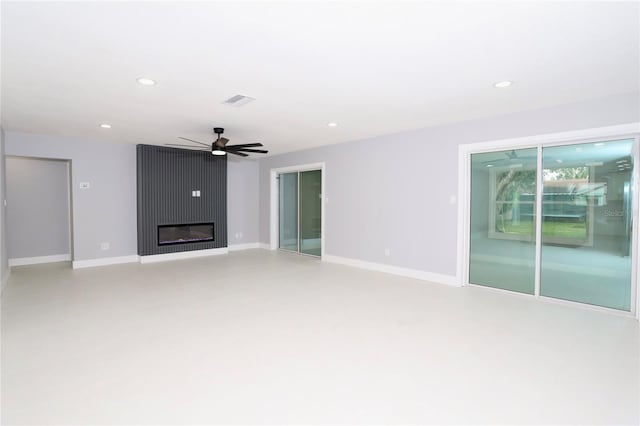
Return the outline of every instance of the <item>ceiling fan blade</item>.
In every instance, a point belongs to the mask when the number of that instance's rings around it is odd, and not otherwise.
[[[210,151],[210,149],[202,149],[198,147],[190,145],[178,144],[163,144],[167,146],[172,146],[184,148],[188,148],[192,150],[203,151]]]
[[[226,148],[239,148],[260,147],[264,145],[261,143],[249,143],[247,144],[243,144],[231,145]]]
[[[232,151],[226,151],[228,154],[232,154],[240,156],[247,157],[248,155],[249,154],[241,153],[243,152]]]
[[[232,152],[230,151],[237,152],[244,152],[259,153],[263,153],[265,154],[269,152],[266,150],[260,150],[245,148],[236,148],[232,146],[231,147],[227,147],[227,152]]]
[[[187,138],[181,137],[178,138],[181,139],[196,143],[202,145],[209,147],[212,145],[204,143]]]

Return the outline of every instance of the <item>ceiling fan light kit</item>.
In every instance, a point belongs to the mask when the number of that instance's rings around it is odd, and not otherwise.
[[[254,147],[263,147],[262,143],[254,143],[231,145],[226,145],[230,140],[221,136],[224,132],[224,128],[214,126],[213,131],[218,137],[210,144],[182,137],[178,138],[203,146],[207,146],[207,150],[198,146],[181,144],[165,144],[165,145],[201,151],[207,151],[216,156],[223,156],[228,153],[244,157],[247,157],[251,153],[256,153],[265,154],[269,152],[266,150],[250,149]]]

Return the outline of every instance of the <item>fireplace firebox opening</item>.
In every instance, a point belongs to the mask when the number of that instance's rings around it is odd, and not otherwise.
[[[208,241],[214,241],[214,223],[199,223],[197,224],[183,224],[161,225],[158,226],[158,245],[161,246],[165,245],[184,244]]]

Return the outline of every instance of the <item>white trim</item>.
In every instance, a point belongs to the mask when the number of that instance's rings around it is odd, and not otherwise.
[[[12,268],[8,267],[5,275],[2,279],[0,285],[0,298],[2,293],[6,287],[9,278],[11,274],[11,269]]]
[[[458,150],[458,194],[457,201],[458,205],[457,224],[457,246],[458,250],[457,257],[457,268],[456,277],[457,285],[462,286],[468,283],[469,279],[468,272],[469,251],[468,246],[470,231],[470,227],[466,225],[470,217],[468,204],[470,187],[470,156],[464,145],[459,145]]]
[[[322,198],[321,207],[321,257],[325,257],[326,239],[326,230],[325,226],[326,214],[326,166],[325,162],[319,162],[317,163],[312,163],[270,169],[270,231],[269,250],[276,250],[278,247],[279,225],[278,215],[279,199],[279,189],[277,177],[280,173],[298,172],[314,170],[321,170],[321,194]]]
[[[632,123],[571,131],[552,133],[496,140],[477,142],[459,146],[464,152],[479,151],[492,151],[507,148],[511,149],[522,146],[535,147],[541,144],[548,144],[553,143],[564,144],[568,142],[574,141],[578,142],[584,139],[607,137],[606,138],[635,134],[640,132],[640,122],[634,122]]]
[[[470,219],[469,199],[470,195],[470,161],[471,153],[528,147],[536,147],[562,145],[572,142],[579,143],[587,143],[591,139],[605,138],[612,139],[629,137],[635,139],[634,163],[639,166],[634,167],[634,187],[637,188],[640,183],[640,155],[637,147],[640,142],[638,135],[640,131],[640,121],[625,124],[578,130],[527,136],[459,145],[458,150],[458,217],[457,232],[458,230],[457,277],[460,285],[470,285],[468,273],[469,253]],[[632,245],[632,259],[636,259],[632,266],[632,275],[631,314],[640,321],[640,289],[638,289],[638,270],[640,263],[638,233],[634,231]],[[640,222],[639,218],[640,202],[640,191],[635,190],[633,202],[633,217],[634,225]],[[601,311],[617,313],[624,312],[605,308],[595,307],[575,302],[559,301],[575,305],[586,306]],[[549,299],[541,296],[536,296],[540,299]],[[540,260],[537,253],[536,264]],[[536,283],[536,293],[540,284]],[[540,214],[536,220],[541,220]]]
[[[272,250],[271,247],[272,246],[268,243],[261,243],[263,242],[259,243],[258,242],[260,250],[261,249],[268,250]]]
[[[535,243],[534,288],[534,294],[537,299],[540,295],[541,283],[542,236],[542,212],[544,200],[544,190],[543,192],[544,182],[543,155],[543,148],[541,145],[537,147],[536,176],[536,195],[534,208],[535,208]]]
[[[322,261],[339,264],[380,272],[401,276],[436,283],[459,287],[458,278],[454,276],[400,267],[384,264],[364,261],[356,259],[330,255],[324,255]]]
[[[230,251],[227,247],[219,248],[188,251],[153,255],[139,256],[140,262],[142,264],[185,259],[186,259],[226,254]]]
[[[72,269],[79,269],[92,267],[113,265],[118,264],[131,263],[135,263],[139,261],[139,255],[128,255],[130,256],[109,257],[84,260],[78,260],[72,262]]]
[[[66,253],[68,254],[63,254],[43,256],[33,257],[15,258],[7,260],[10,267],[15,266],[31,265],[38,264],[58,262],[69,261],[72,259],[70,253]]]
[[[231,252],[244,250],[253,249],[257,249],[261,248],[261,243],[255,242],[253,243],[233,244],[228,246],[228,251]]]
[[[634,164],[633,169],[632,183],[633,187],[632,195],[632,218],[631,227],[632,231],[631,252],[630,254],[632,263],[632,276],[631,303],[633,304],[634,291],[636,300],[635,313],[635,318],[640,321],[640,292],[638,280],[638,271],[640,259],[639,233],[636,228],[640,222],[640,190],[638,190],[640,183],[640,136],[636,134],[635,139],[633,157]],[[636,263],[633,262],[635,256]]]

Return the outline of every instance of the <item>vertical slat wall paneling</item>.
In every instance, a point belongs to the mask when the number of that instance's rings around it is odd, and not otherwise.
[[[138,255],[148,255],[227,247],[227,202],[226,189],[227,169],[226,156],[213,156],[207,152],[185,150],[146,145],[137,145],[137,187]],[[157,226],[162,225],[177,225],[214,222],[214,240],[184,244],[159,246],[157,239]],[[194,190],[200,190],[201,197],[191,197]]]

